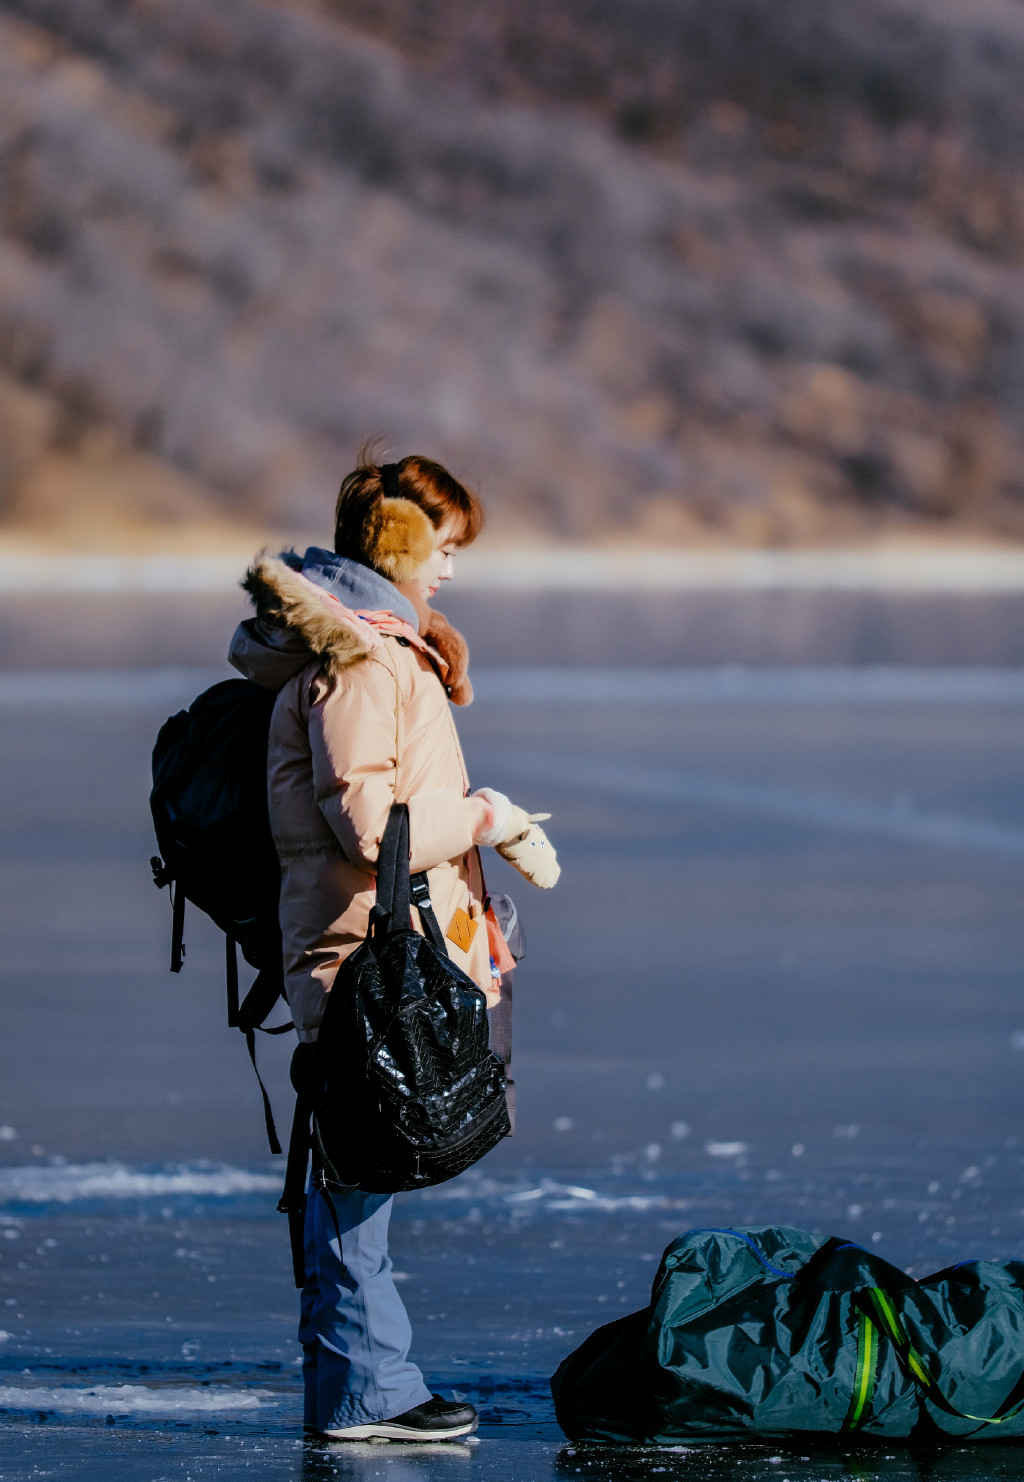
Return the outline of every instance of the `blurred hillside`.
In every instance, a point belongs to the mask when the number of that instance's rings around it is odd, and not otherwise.
[[[383,431],[396,455],[415,448],[443,458],[483,489],[496,528],[571,537],[799,544],[906,531],[1024,538],[1024,133],[1022,0],[432,0],[217,0],[0,0],[0,520],[80,541],[132,530],[227,532],[234,524],[316,534],[360,438]]]

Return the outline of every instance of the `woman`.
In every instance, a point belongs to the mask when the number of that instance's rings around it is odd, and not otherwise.
[[[299,1036],[292,1078],[302,1081],[330,988],[342,961],[364,940],[375,895],[375,863],[390,807],[395,801],[408,804],[412,872],[427,870],[432,903],[451,957],[484,992],[491,1008],[499,999],[499,972],[491,956],[478,844],[495,845],[525,876],[546,889],[558,878],[555,854],[535,820],[490,788],[472,794],[448,702],[467,705],[472,697],[465,640],[428,603],[452,573],[455,552],[476,537],[483,519],[478,500],[439,464],[415,455],[381,467],[366,454],[344,481],[337,500],[334,549],[260,558],[244,580],[257,614],[236,630],[230,660],[247,677],[278,692],[270,732],[268,775],[271,825],[281,864],[281,917],[286,995]],[[392,1277],[386,1242],[392,1196],[333,1188],[333,1213],[319,1196],[306,1201],[306,1277],[300,1319],[307,1431],[339,1439],[447,1440],[470,1433],[478,1424],[474,1407],[431,1395],[408,1355],[411,1329]]]

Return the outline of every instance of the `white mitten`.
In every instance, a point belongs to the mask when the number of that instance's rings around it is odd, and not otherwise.
[[[555,885],[560,875],[560,870],[555,851],[544,830],[533,821],[534,816],[523,815],[529,824],[526,832],[497,846],[497,852],[511,864],[530,882],[542,889],[549,889]],[[551,816],[543,813],[540,818]]]
[[[528,814],[501,793],[489,788],[481,788],[478,793],[486,798],[494,810],[494,822],[491,828],[477,838],[477,843],[491,845],[530,882],[543,889],[551,888],[558,881],[560,870],[555,851],[539,822],[550,817],[549,813]]]

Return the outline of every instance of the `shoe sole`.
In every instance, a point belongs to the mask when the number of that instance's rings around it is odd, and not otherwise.
[[[478,1419],[474,1420],[463,1425],[431,1430],[400,1426],[387,1421],[355,1426],[336,1430],[324,1430],[317,1433],[331,1440],[355,1441],[379,1439],[384,1440],[422,1442],[458,1439],[473,1433],[477,1429]]]

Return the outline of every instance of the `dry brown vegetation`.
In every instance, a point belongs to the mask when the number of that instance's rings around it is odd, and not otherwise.
[[[1024,536],[1024,177],[1023,6],[1019,0],[352,0],[217,0],[0,0],[0,512],[7,522],[68,530],[237,520],[314,531],[361,436],[383,430],[398,453],[415,448],[447,459],[482,486],[497,523],[575,538],[716,539],[787,543],[853,538],[892,528]]]

